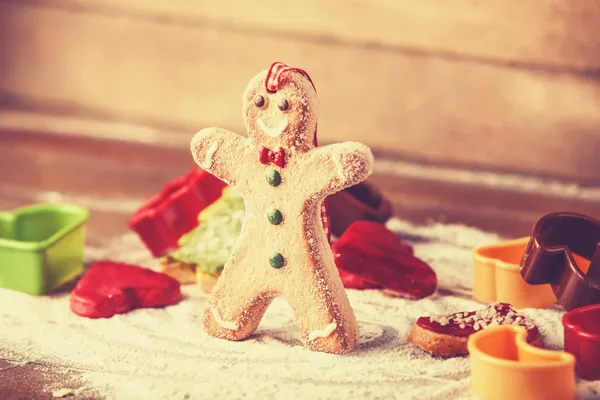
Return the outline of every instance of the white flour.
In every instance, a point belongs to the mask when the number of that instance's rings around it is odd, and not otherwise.
[[[390,399],[469,399],[469,362],[465,357],[444,360],[430,356],[406,342],[411,326],[419,316],[477,309],[484,306],[470,299],[472,274],[471,247],[500,240],[497,236],[461,226],[435,225],[427,227],[416,227],[394,219],[388,226],[414,244],[416,254],[430,263],[437,272],[440,285],[438,295],[417,302],[390,297],[380,292],[350,290],[348,294],[361,328],[361,343],[358,350],[350,355],[338,356],[311,352],[300,345],[291,310],[284,301],[274,301],[255,336],[244,342],[234,343],[211,338],[203,332],[200,322],[205,296],[194,286],[184,287],[185,299],[180,304],[164,309],[139,310],[105,320],[90,320],[78,317],[69,311],[67,295],[37,298],[0,289],[1,346],[14,351],[6,358],[18,361],[35,361],[85,370],[83,388],[76,390],[65,387],[48,388],[57,397],[77,398],[91,395],[108,399],[200,399],[243,398],[280,399],[303,398],[312,399],[349,398]],[[126,235],[103,249],[88,249],[89,259],[108,258],[152,267],[154,262],[134,235]],[[523,310],[539,327],[548,348],[562,348],[563,335],[560,319],[562,312],[556,308],[548,310]],[[600,398],[600,382],[578,382],[578,394],[581,399]]]

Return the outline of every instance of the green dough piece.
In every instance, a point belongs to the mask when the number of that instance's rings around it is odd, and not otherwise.
[[[198,217],[199,225],[179,239],[179,248],[169,255],[176,260],[188,264],[194,264],[203,272],[215,276],[219,276],[225,264],[232,254],[233,247],[240,233],[245,212],[243,198],[232,188],[228,187],[224,189],[222,197],[201,212]]]

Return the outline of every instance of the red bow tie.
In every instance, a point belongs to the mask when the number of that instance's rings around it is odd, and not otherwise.
[[[260,154],[260,162],[263,164],[267,164],[271,162],[278,166],[282,168],[285,166],[285,154],[284,149],[280,147],[276,152],[275,152],[268,148],[262,147]]]

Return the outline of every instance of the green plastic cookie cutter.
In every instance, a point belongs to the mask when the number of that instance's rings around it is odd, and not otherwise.
[[[17,209],[10,212],[0,212],[0,288],[6,288],[34,295],[43,295],[51,292],[60,286],[78,276],[83,271],[85,231],[85,224],[89,218],[89,211],[79,206],[67,204],[38,204]]]

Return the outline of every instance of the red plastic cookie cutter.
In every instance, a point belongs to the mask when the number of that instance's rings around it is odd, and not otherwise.
[[[79,281],[70,296],[70,308],[77,315],[90,318],[109,318],[116,314],[122,314],[137,308],[153,308],[169,306],[178,303],[182,297],[179,282],[168,275],[135,265],[121,263],[104,260],[95,263]]]
[[[432,295],[437,290],[437,277],[435,271],[426,263],[413,255],[412,246],[401,241],[394,233],[381,224],[370,221],[355,221],[332,246],[332,250],[335,262],[343,282],[346,288],[367,289],[383,288],[393,292],[402,297],[416,300]]]
[[[600,380],[600,304],[575,309],[566,313],[563,317],[562,321],[564,328],[565,351],[573,354],[576,358],[576,367],[579,377],[585,380]]]
[[[200,212],[220,197],[226,184],[207,172],[199,168],[195,168],[186,174],[172,181],[159,193],[148,200],[134,215],[127,224],[131,230],[135,231],[145,245],[151,252],[154,257],[159,257],[178,247],[178,241],[180,237],[194,228],[198,225],[197,217]]]

